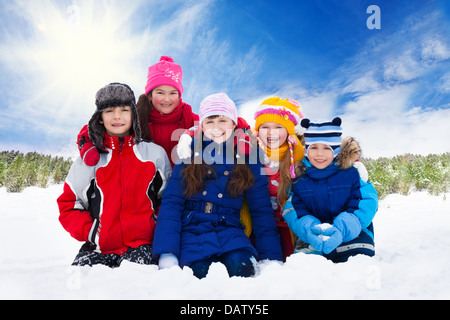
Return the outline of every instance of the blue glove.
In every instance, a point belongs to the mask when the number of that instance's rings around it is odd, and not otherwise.
[[[346,212],[342,212],[335,218],[332,226],[328,224],[316,225],[312,227],[312,231],[320,237],[323,241],[323,253],[328,254],[339,246],[341,243],[350,241],[358,237],[362,229],[361,224],[358,218],[353,214]]]
[[[323,241],[321,237],[316,233],[312,231],[315,226],[320,224],[320,220],[310,215],[306,215],[299,219],[297,225],[297,233],[293,230],[294,233],[303,241],[310,244],[315,250],[321,252],[323,247]]]
[[[343,236],[339,229],[333,226],[328,224],[328,226],[324,227],[325,224],[321,225],[316,225],[311,228],[313,232],[317,234],[321,238],[323,242],[323,248],[322,246],[323,253],[328,254],[338,247],[343,241]]]
[[[298,236],[301,240],[309,244],[316,250],[320,252],[322,251],[323,240],[315,233],[311,229],[312,227],[321,223],[318,219],[310,215],[305,215],[299,219],[295,210],[292,204],[292,191],[283,208],[282,215],[284,219],[288,226],[294,234]]]
[[[359,220],[355,214],[349,213],[345,211],[341,213],[334,219],[333,226],[337,228],[341,233],[343,238],[343,242],[347,242],[352,240],[358,237],[362,230],[361,224]]]

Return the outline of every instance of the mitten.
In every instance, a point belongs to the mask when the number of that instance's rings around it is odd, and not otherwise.
[[[177,154],[179,159],[188,159],[190,158],[192,153],[191,146],[195,131],[199,128],[195,126],[188,129],[180,136],[180,137],[179,141],[177,145]]]
[[[323,245],[322,249],[323,253],[328,254],[338,247],[343,241],[342,233],[335,227],[329,224],[322,224],[320,225],[316,225],[311,228],[313,232],[319,236],[323,240]]]
[[[164,253],[160,255],[158,265],[160,270],[161,269],[165,269],[170,268],[174,266],[179,266],[178,259],[174,254],[170,253]]]
[[[355,214],[349,213],[345,211],[341,213],[334,219],[333,226],[337,228],[341,233],[343,238],[343,242],[347,242],[352,240],[358,237],[362,230],[361,224],[359,220]]]
[[[369,181],[368,180],[368,172],[364,164],[358,160],[354,162],[353,167],[354,167],[358,170],[361,180],[363,180],[365,182]]]
[[[308,243],[317,251],[321,252],[323,249],[323,245],[324,241],[319,235],[314,232],[312,228],[321,223],[318,219],[310,215],[307,215],[302,217],[302,218],[298,220],[298,226],[297,230],[299,238],[304,241]],[[293,230],[294,234],[296,232]]]
[[[297,215],[295,210],[290,210],[285,205],[283,213],[283,217],[286,222],[293,233],[299,237],[303,241],[309,244],[316,250],[320,252],[322,251],[323,241],[318,235],[311,230],[312,227],[321,223],[318,219],[310,215],[303,216],[302,218],[298,219]]]
[[[250,154],[252,150],[252,138],[249,130],[245,129],[237,129],[236,132],[235,144],[237,147],[238,154],[241,156],[246,156]]]
[[[99,152],[92,142],[90,138],[89,139],[88,127],[86,124],[81,130],[78,135],[77,140],[78,147],[80,152],[80,155],[84,163],[89,166],[93,166],[97,164],[99,160],[100,156]]]

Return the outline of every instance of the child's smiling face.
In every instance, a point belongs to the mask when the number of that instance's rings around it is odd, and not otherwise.
[[[132,114],[130,106],[119,106],[117,107],[109,107],[102,111],[100,123],[104,125],[107,134],[111,136],[120,137],[124,137],[129,135],[132,124]]]
[[[205,136],[217,143],[222,143],[230,138],[236,125],[234,123],[231,119],[225,116],[220,115],[220,116],[207,117],[201,124],[202,130]]]
[[[329,166],[332,162],[334,157],[334,153],[332,149],[327,145],[319,143],[318,143],[311,145],[308,149],[308,158],[312,165],[318,169],[323,169]]]
[[[283,126],[277,123],[269,122],[265,122],[260,125],[259,130],[259,136],[261,140],[265,147],[272,149],[277,149],[285,143],[287,139],[288,135],[287,129]]]
[[[149,97],[152,102],[153,106],[162,114],[170,114],[177,108],[180,103],[180,97],[179,93],[177,89],[171,86],[167,85],[162,85],[153,89]]]

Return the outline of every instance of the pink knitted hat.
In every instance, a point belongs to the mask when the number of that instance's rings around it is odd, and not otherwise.
[[[145,93],[147,96],[149,92],[155,88],[162,85],[167,85],[172,86],[178,90],[181,96],[183,91],[182,80],[183,74],[182,69],[180,65],[174,63],[174,61],[171,57],[167,56],[162,56],[159,62],[149,67],[147,79],[147,83],[145,87]]]
[[[224,93],[217,93],[207,97],[202,101],[200,105],[199,111],[200,125],[204,119],[210,116],[218,115],[222,115],[227,117],[233,120],[236,125],[237,123],[237,110],[234,102]]]

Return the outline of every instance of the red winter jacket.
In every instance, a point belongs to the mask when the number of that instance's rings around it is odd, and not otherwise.
[[[59,220],[64,228],[76,239],[80,241],[88,241],[96,245],[96,250],[102,253],[109,253],[122,254],[130,247],[134,248],[146,244],[152,244],[155,224],[154,213],[171,172],[171,165],[163,149],[156,144],[144,142],[134,145],[132,137],[125,137],[122,143],[118,138],[105,135],[105,143],[108,153],[101,153],[99,162],[94,166],[86,166],[79,157],[73,164],[65,181],[63,194],[57,199],[60,212]]]

